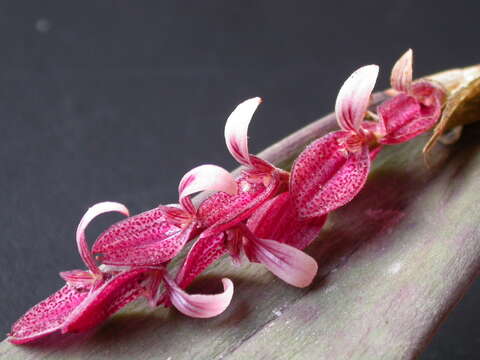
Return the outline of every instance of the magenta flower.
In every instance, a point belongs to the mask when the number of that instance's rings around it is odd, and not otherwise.
[[[280,191],[285,190],[289,177],[288,173],[249,153],[247,132],[253,113],[261,102],[261,98],[254,98],[241,103],[228,118],[225,129],[225,136],[228,149],[232,155],[245,169],[236,180],[239,189],[237,195],[231,196],[221,193],[214,194],[201,204],[198,211],[199,217],[203,222],[205,229],[190,250],[175,280],[184,289],[203,271],[212,263],[228,252],[235,263],[239,263],[243,254],[251,261],[262,263],[272,272],[286,282],[295,286],[304,287],[309,285],[317,272],[317,265],[314,259],[291,245],[268,238],[262,238],[255,235],[245,223],[248,219],[258,208],[271,199]]]
[[[164,281],[167,295],[171,302],[180,312],[193,317],[208,317],[215,316],[224,311],[229,304],[233,295],[233,283],[228,279],[223,279],[224,293],[213,295],[190,295],[178,287],[170,278],[164,266],[145,266],[133,267],[97,266],[92,254],[89,250],[85,237],[85,229],[91,220],[101,214],[112,211],[128,215],[128,210],[121,204],[109,202],[104,202],[91,207],[85,214],[79,224],[76,237],[79,252],[88,270],[75,270],[61,273],[67,284],[58,291],[29,310],[14,324],[8,338],[10,342],[17,344],[30,342],[57,331],[67,333],[87,330],[96,326],[127,304],[141,296],[145,296],[153,302],[160,282]]]
[[[179,204],[160,206],[156,208],[126,219],[115,224],[102,233],[94,244],[92,250],[104,264],[121,266],[160,265],[170,260],[177,255],[186,243],[197,235],[202,228],[203,218],[192,203],[190,196],[195,193],[205,190],[212,190],[221,192],[224,196],[228,197],[237,193],[237,184],[231,175],[226,170],[214,165],[203,165],[195,168],[184,175],[179,184]]]
[[[393,69],[391,78],[392,86],[399,94],[381,104],[377,110],[378,115],[371,114],[372,118],[379,121],[369,121],[365,120],[370,101],[370,97],[378,74],[378,66],[374,65],[364,66],[353,73],[342,86],[337,97],[335,109],[337,120],[341,130],[328,134],[309,145],[299,156],[293,165],[290,183],[290,190],[300,217],[309,218],[321,216],[344,205],[353,199],[365,184],[369,171],[371,162],[385,144],[395,144],[404,142],[430,129],[439,118],[446,91],[430,81],[423,80],[412,83],[412,53],[410,49],[398,60]]]
[[[290,190],[300,217],[305,218],[310,218],[322,216],[349,202],[360,190],[366,181],[370,166],[371,158],[371,149],[375,148],[377,141],[375,131],[376,123],[364,120],[370,101],[370,96],[378,75],[378,66],[370,65],[361,68],[354,72],[344,83],[337,97],[335,109],[337,120],[341,130],[329,134],[313,142],[300,155],[293,164],[290,185]]]
[[[248,218],[255,209],[278,192],[282,186],[288,185],[289,173],[249,153],[248,146],[248,126],[256,109],[261,102],[260,98],[256,97],[245,101],[238,106],[227,119],[225,130],[225,137],[227,148],[232,155],[244,168],[241,175],[236,180],[239,190],[237,196],[227,196],[221,193],[214,194],[201,204],[199,208],[199,217],[202,222],[203,228],[209,228],[208,234],[221,232]]]
[[[391,80],[392,88],[401,93],[381,104],[377,109],[379,120],[380,143],[385,144],[393,144],[405,142],[418,135],[432,128],[439,118],[441,113],[441,108],[446,96],[446,91],[436,84],[430,81],[423,80],[412,82],[412,71],[413,53],[410,48],[396,63],[392,69]]]

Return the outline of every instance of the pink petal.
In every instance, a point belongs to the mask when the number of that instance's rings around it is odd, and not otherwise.
[[[226,231],[226,238],[225,245],[227,249],[228,253],[231,258],[233,264],[238,266],[242,264],[243,242],[243,234],[240,229],[234,228]]]
[[[346,153],[341,145],[347,133],[338,131],[326,135],[309,145],[299,156],[293,165],[290,186],[290,191],[295,203],[299,216],[303,218],[318,217],[336,209],[352,200],[362,188],[367,178],[370,166],[369,149],[365,144],[358,153]]]
[[[127,208],[123,205],[119,203],[113,202],[102,202],[95,205],[89,208],[82,218],[77,228],[76,237],[78,249],[81,256],[84,262],[91,272],[95,274],[99,274],[101,273],[97,266],[89,249],[86,240],[85,234],[85,230],[89,223],[96,217],[104,213],[115,211],[115,212],[119,212],[129,217],[129,212]]]
[[[60,276],[71,286],[79,290],[84,289],[88,289],[92,287],[95,282],[96,278],[90,271],[80,270],[73,270],[69,271],[60,272]]]
[[[192,215],[187,212],[178,204],[172,204],[170,205],[159,205],[159,209],[163,214],[167,223],[180,227],[188,223],[192,220]]]
[[[376,65],[368,65],[356,70],[344,83],[339,92],[336,101],[335,110],[338,123],[343,130],[350,131],[358,131],[369,105],[371,93],[372,92],[378,75],[379,67]]]
[[[441,112],[441,107],[445,100],[447,95],[446,90],[435,83],[431,82],[427,80],[421,80],[415,82],[412,86],[411,91],[411,95],[417,99],[421,105],[422,109],[421,110],[423,116],[436,116],[438,117]]]
[[[405,142],[431,129],[440,118],[442,105],[445,98],[445,91],[429,81],[422,80],[414,83],[411,88],[410,95],[400,94],[386,101],[379,106],[377,110],[379,117],[381,132],[386,135],[380,141],[385,144],[393,144]]]
[[[377,110],[379,117],[379,124],[381,131],[384,136],[379,140],[383,144],[392,144],[404,142],[416,136],[431,127],[434,124],[429,124],[430,120],[424,121],[421,115],[421,107],[417,100],[413,97],[402,93],[386,101],[379,106]]]
[[[247,222],[247,226],[257,238],[270,239],[301,249],[306,248],[311,242],[317,238],[328,216],[324,215],[310,219],[301,219],[298,215],[294,204],[289,193],[286,192],[279,195],[265,203],[253,213]]]
[[[181,180],[179,186],[179,201],[185,209],[193,215],[196,211],[188,196],[194,193],[207,190],[214,191],[224,192],[228,194],[233,195],[237,193],[237,185],[234,179],[229,172],[219,166],[207,164],[196,167],[185,174]]]
[[[147,268],[139,268],[126,271],[114,276],[96,289],[90,292],[83,302],[77,307],[73,311],[65,321],[61,329],[63,333],[84,331],[92,328],[100,324],[113,314],[132,301],[136,299],[145,292],[145,283],[147,279],[147,273],[153,270]]]
[[[58,291],[36,305],[29,310],[13,325],[10,333],[7,338],[11,343],[20,344],[30,342],[43,337],[60,329],[69,315],[88,295],[88,291],[80,291],[69,285],[66,285]]]
[[[102,263],[109,265],[126,265],[130,266],[135,265],[158,265],[171,259],[178,254],[185,244],[188,241],[195,235],[192,231],[194,227],[193,222],[183,228],[174,225],[169,222],[164,215],[164,207],[159,207],[123,220],[113,225],[101,234],[93,246],[92,252],[100,256]]]
[[[244,101],[239,105],[238,105],[227,120],[225,128],[225,138],[228,150],[235,159],[240,163],[247,166],[251,165],[250,155],[248,148],[248,140],[247,136],[249,124],[255,111],[262,100],[258,97]]]
[[[391,77],[391,84],[392,88],[402,92],[409,93],[412,82],[413,74],[412,64],[413,62],[413,52],[411,48],[403,54],[395,64],[392,70]]]
[[[368,148],[365,144],[358,153],[345,153],[341,144],[345,136],[345,132],[338,131],[329,134],[317,140],[308,146],[298,157],[293,165],[290,181],[290,190],[298,212],[299,216],[303,218],[309,218],[323,215],[344,205],[354,198],[362,188],[366,181],[370,167],[370,161]]]
[[[277,241],[257,238],[248,231],[244,231],[247,240],[244,246],[245,253],[251,261],[262,263],[274,274],[284,281],[291,285],[302,288],[310,285],[316,275],[318,268],[317,261],[302,251],[294,247]]]
[[[216,316],[222,313],[230,304],[233,294],[234,287],[232,281],[227,278],[222,279],[224,289],[223,293],[212,295],[203,295],[199,294],[191,295],[182,290],[176,283],[169,278],[165,277],[164,279],[170,299],[175,308],[185,315],[196,318],[208,318]]]
[[[270,181],[266,186],[264,183],[252,180],[249,175],[238,177],[237,182],[239,191],[237,195],[233,196],[227,196],[226,194],[218,193],[211,196],[201,204],[198,210],[197,217],[200,223],[203,228],[208,228],[208,234],[212,235],[224,231],[233,227],[250,216],[256,208],[272,197],[276,193],[280,186],[279,174],[275,172],[270,176]]]
[[[270,176],[273,172],[288,173],[277,168],[268,162],[254,155],[250,155],[250,159],[251,165],[243,172],[251,176]]]
[[[206,237],[202,234],[192,246],[179,271],[176,277],[175,281],[181,288],[185,288],[200,274],[210,265],[226,253],[225,240],[225,236],[223,232],[215,235]]]
[[[146,288],[145,296],[148,300],[149,305],[154,308],[158,306],[166,300],[160,297],[165,294],[159,292],[160,286],[163,280],[164,275],[164,271],[154,271],[149,278],[149,282],[147,283]]]

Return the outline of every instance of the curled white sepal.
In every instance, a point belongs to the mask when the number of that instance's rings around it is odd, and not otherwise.
[[[221,279],[225,290],[221,293],[212,295],[194,294],[189,294],[180,288],[178,286],[174,281],[165,275],[164,279],[168,294],[171,302],[176,309],[186,315],[195,318],[208,318],[216,316],[222,313],[229,305],[233,296],[234,287],[232,281],[227,278]]]
[[[392,70],[391,77],[391,84],[392,88],[401,92],[408,93],[411,87],[413,75],[413,68],[412,70],[413,62],[413,53],[412,49],[409,49],[398,59],[394,66]]]
[[[247,166],[251,165],[250,156],[248,146],[248,127],[255,111],[262,101],[258,96],[247,100],[238,105],[227,119],[224,133],[227,147],[232,156],[241,164]]]
[[[129,216],[129,211],[123,204],[115,202],[102,202],[96,204],[89,208],[80,221],[76,233],[76,241],[79,252],[82,259],[90,271],[95,274],[100,274],[101,272],[96,264],[86,241],[85,230],[88,225],[95,217],[108,212],[118,212],[126,216]]]
[[[218,166],[210,164],[206,164],[194,168],[186,173],[182,178],[179,184],[178,193],[179,191],[179,202],[185,209],[191,213],[196,212],[188,196],[195,193],[206,190],[215,191],[221,191],[234,196],[237,192],[237,184],[231,174],[226,170]]]
[[[335,110],[339,126],[344,130],[358,132],[370,102],[370,97],[376,82],[378,76],[379,68],[377,65],[368,65],[358,69],[345,81],[340,90],[336,99]]]

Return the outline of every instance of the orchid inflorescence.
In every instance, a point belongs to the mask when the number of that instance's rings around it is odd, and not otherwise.
[[[296,158],[290,173],[281,169],[258,157],[249,153],[247,137],[248,126],[262,99],[252,98],[238,105],[227,120],[225,131],[226,144],[231,155],[245,168],[237,178],[216,165],[202,165],[186,173],[179,183],[179,204],[166,204],[132,217],[124,205],[113,202],[102,202],[88,209],[78,225],[76,239],[79,252],[88,270],[74,270],[59,273],[67,283],[58,291],[33,307],[13,325],[8,339],[13,343],[20,344],[32,341],[54,332],[69,333],[91,329],[133,300],[144,297],[152,307],[173,306],[185,315],[198,318],[212,317],[224,312],[233,297],[233,282],[227,278],[223,279],[224,292],[214,295],[188,294],[185,290],[200,273],[226,253],[236,265],[245,260],[262,264],[280,279],[296,287],[308,287],[317,273],[317,262],[303,251],[319,234],[329,213],[351,201],[364,186],[372,162],[384,145],[402,143],[430,129],[439,118],[447,92],[440,86],[428,80],[412,81],[412,51],[408,50],[397,62],[392,70],[391,85],[397,94],[378,106],[374,112],[369,111],[371,96],[379,70],[377,65],[364,66],[353,73],[341,87],[336,101],[335,110],[340,130],[328,134],[314,141]],[[128,217],[111,226],[98,237],[90,250],[87,244],[85,230],[94,217],[107,212],[118,212]],[[171,276],[168,266],[188,242],[196,239],[177,272]],[[198,205],[193,204],[191,195],[203,191],[214,192]]]

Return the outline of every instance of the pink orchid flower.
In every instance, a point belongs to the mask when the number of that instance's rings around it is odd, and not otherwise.
[[[309,285],[317,272],[317,265],[314,259],[291,245],[270,239],[257,237],[244,222],[261,206],[276,195],[279,191],[286,190],[286,186],[289,177],[288,173],[249,153],[247,132],[249,124],[256,109],[261,102],[261,98],[253,98],[245,101],[239,105],[228,118],[225,129],[225,135],[227,146],[232,156],[246,168],[236,180],[239,190],[237,195],[230,197],[221,193],[214,194],[201,204],[198,211],[207,228],[199,237],[190,250],[176,278],[176,282],[180,287],[185,288],[204,270],[223,255],[229,253],[235,263],[239,263],[243,253],[251,261],[262,263],[272,272],[286,282],[295,286],[304,287]]]
[[[248,152],[248,127],[255,111],[262,100],[257,97],[245,101],[238,105],[227,120],[224,133],[227,147],[232,156],[244,167],[240,176],[235,180],[239,189],[236,196],[227,196],[226,194],[218,193],[211,196],[200,205],[198,212],[204,228],[209,228],[209,234],[223,231],[248,218],[256,208],[279,191],[288,184],[289,173],[276,167],[264,160]]]
[[[305,218],[319,217],[348,203],[361,189],[365,183],[370,167],[371,158],[376,151],[377,142],[376,123],[364,120],[370,101],[370,97],[378,75],[378,65],[368,65],[357,70],[345,81],[337,97],[335,109],[337,120],[341,130],[328,134],[309,145],[299,156],[293,164],[290,182],[290,190],[300,217]]]
[[[190,295],[178,287],[169,277],[164,266],[120,267],[97,266],[93,256],[88,247],[85,236],[85,228],[97,216],[104,213],[114,211],[128,216],[128,210],[121,204],[110,202],[104,202],[91,207],[82,218],[77,229],[76,239],[80,255],[88,270],[76,270],[60,273],[67,283],[59,290],[27,311],[12,327],[8,340],[15,344],[22,344],[36,340],[57,331],[64,333],[83,331],[90,329],[98,325],[127,304],[141,296],[151,298],[160,284],[159,279],[164,281],[167,295],[171,302],[180,312],[193,317],[210,317],[218,315],[227,308],[233,295],[233,283],[228,279],[223,279],[224,292],[216,295]]]
[[[422,133],[432,128],[439,118],[441,113],[441,108],[446,96],[446,91],[439,85],[427,80],[420,80],[412,83],[412,75],[413,51],[410,49],[403,54],[393,67],[391,77],[391,87],[401,93],[379,105],[377,110],[379,118],[379,130],[380,136],[379,141],[383,144],[395,144],[405,142]]]
[[[378,122],[365,120],[370,101],[370,97],[378,75],[378,66],[374,65],[364,66],[353,73],[342,86],[336,100],[335,112],[341,130],[328,134],[309,145],[296,160],[293,166],[290,182],[290,190],[300,217],[309,218],[323,215],[344,205],[353,199],[364,185],[367,178],[371,162],[376,156],[383,145],[402,143],[430,129],[439,118],[446,93],[441,87],[428,80],[412,81],[412,51],[408,50],[397,62],[392,71],[391,79],[392,87],[400,93],[377,107],[378,116],[372,115],[374,119],[378,118]]]
[[[189,196],[193,194],[205,190],[209,190],[221,192],[227,198],[237,193],[237,184],[231,175],[223,168],[213,165],[201,165],[191,170],[184,175],[179,184],[179,204],[162,206],[128,218],[113,225],[101,234],[93,246],[93,252],[98,255],[103,264],[121,266],[160,265],[170,260],[177,255],[187,242],[195,237],[204,227],[201,214],[199,215]]]

